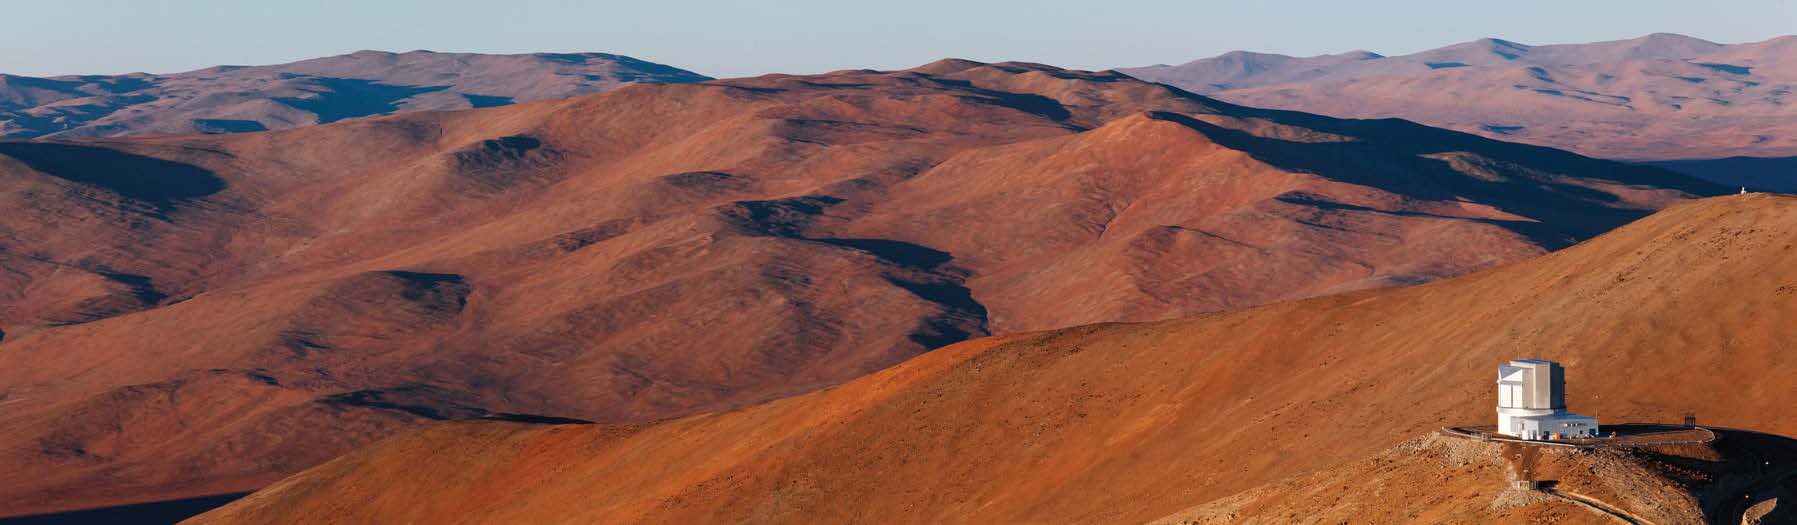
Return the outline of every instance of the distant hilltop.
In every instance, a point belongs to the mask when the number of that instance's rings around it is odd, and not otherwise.
[[[635,83],[688,83],[711,79],[691,71],[620,55],[601,53],[552,53],[506,54],[442,53],[421,50],[401,53],[367,51],[267,66],[220,66],[181,73],[29,77],[0,74],[0,137],[23,138],[102,137],[132,135],[249,132],[319,124],[354,118],[406,112],[479,108],[602,92]]]
[[[1362,51],[1306,57],[1239,51],[1180,64],[1118,69],[1128,75],[1251,106],[1302,111],[1349,118],[1399,118],[1504,140],[1566,149],[1591,156],[1625,160],[1714,159],[1728,157],[1797,157],[1797,100],[1792,95],[1797,79],[1797,35],[1750,43],[1724,44],[1677,34],[1657,33],[1631,39],[1578,44],[1534,45],[1491,37],[1395,57]],[[1737,177],[1733,182],[1755,187],[1761,183]]]

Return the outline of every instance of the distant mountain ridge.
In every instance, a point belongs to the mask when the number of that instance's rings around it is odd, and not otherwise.
[[[836,384],[960,340],[1098,322],[1153,320],[1458,276],[1561,249],[1691,197],[1728,191],[1671,173],[1389,120],[1346,120],[1241,107],[1116,73],[1069,70],[1038,64],[945,60],[908,70],[765,76],[687,84],[634,85],[596,95],[478,110],[411,113],[269,132],[59,141],[0,140],[0,317],[0,515],[61,511],[238,492],[264,485],[398,430],[435,420],[494,414],[543,414],[614,424],[732,408]],[[1182,500],[1143,519],[1198,502]]]
[[[1386,56],[1368,51],[1358,51],[1309,57],[1296,57],[1279,54],[1244,51],[1233,51],[1219,56],[1197,60],[1177,66],[1161,65],[1119,70],[1142,79],[1170,84],[1199,93],[1214,93],[1236,88],[1313,79],[1325,75],[1343,65],[1365,60],[1381,59]]]
[[[1723,44],[1671,33],[1657,33],[1637,38],[1584,44],[1531,45],[1492,37],[1410,54],[1389,57],[1363,51],[1306,58],[1238,51],[1181,64],[1119,69],[1122,73],[1251,106],[1296,110],[1350,118],[1400,118],[1504,140],[1543,145],[1611,159],[1654,160],[1797,156],[1797,51],[1797,35],[1743,44]]]
[[[1137,78],[1174,85],[1203,94],[1322,78],[1334,80],[1416,73],[1467,67],[1492,67],[1525,65],[1577,65],[1647,59],[1691,59],[1733,47],[1677,34],[1658,33],[1633,39],[1580,44],[1531,45],[1490,37],[1400,56],[1387,56],[1364,50],[1335,54],[1302,57],[1247,51],[1235,51],[1178,65],[1159,65],[1118,70]],[[1223,88],[1215,85],[1218,78],[1227,78]]]
[[[441,53],[420,50],[402,53],[367,51],[266,66],[220,66],[180,73],[29,77],[0,74],[0,138],[56,138],[261,131],[324,123],[353,118],[416,111],[468,109],[596,93],[635,83],[687,83],[711,79],[687,70],[620,55],[601,53],[553,53],[507,54]]]

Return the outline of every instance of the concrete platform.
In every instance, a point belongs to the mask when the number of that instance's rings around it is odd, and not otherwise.
[[[1599,427],[1601,437],[1546,440],[1524,440],[1497,433],[1497,425],[1475,425],[1442,427],[1441,432],[1447,435],[1469,439],[1539,445],[1583,448],[1669,445],[1710,443],[1717,439],[1717,434],[1708,428],[1676,425],[1641,423],[1614,424]],[[1616,437],[1608,437],[1615,431]]]

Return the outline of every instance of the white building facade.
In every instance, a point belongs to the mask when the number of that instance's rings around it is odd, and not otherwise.
[[[1588,437],[1596,437],[1599,423],[1595,417],[1573,414],[1566,411],[1564,396],[1564,368],[1556,362],[1532,359],[1514,360],[1501,366],[1497,382],[1498,390],[1497,412],[1498,416],[1498,433],[1530,440]]]

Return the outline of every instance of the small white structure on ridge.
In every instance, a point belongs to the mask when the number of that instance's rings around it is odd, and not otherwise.
[[[1538,440],[1597,436],[1598,425],[1597,418],[1567,413],[1564,398],[1564,369],[1560,364],[1548,360],[1522,359],[1500,366],[1498,381],[1498,401],[1496,410],[1498,415],[1498,433],[1530,440]]]

